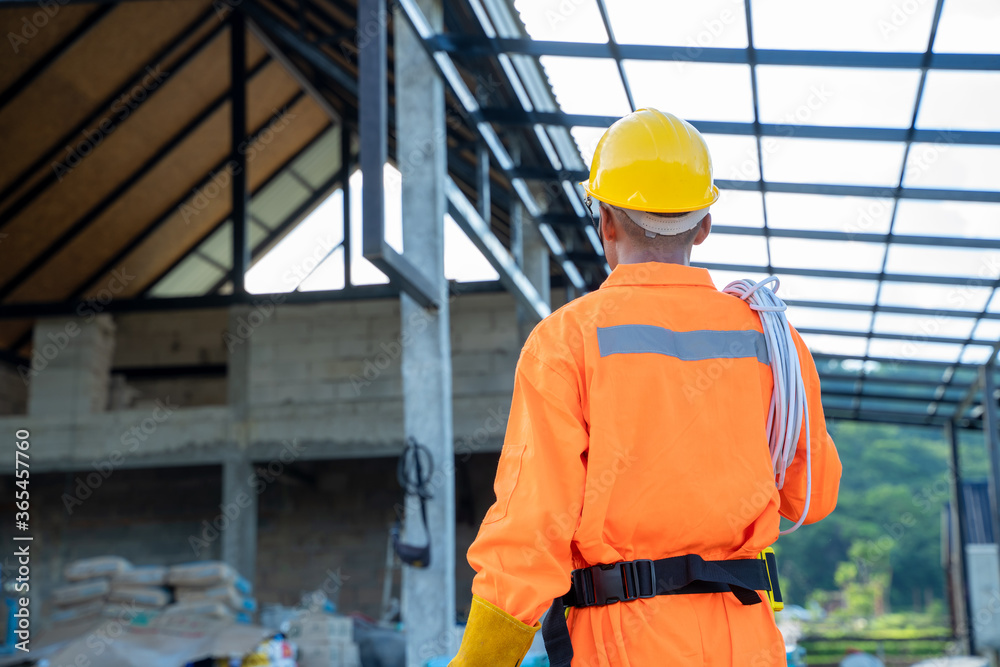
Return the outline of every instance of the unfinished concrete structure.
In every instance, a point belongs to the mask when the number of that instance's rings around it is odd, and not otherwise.
[[[928,70],[999,70],[997,55],[922,52],[866,54],[754,48],[749,19],[746,49],[619,44],[604,0],[594,3],[608,43],[535,42],[509,0],[401,1],[392,5],[344,0],[156,0],[134,3],[68,2],[42,9],[25,1],[0,10],[0,25],[10,44],[0,74],[0,397],[0,427],[32,432],[42,595],[67,559],[115,551],[141,562],[171,562],[208,556],[224,558],[256,581],[260,599],[289,603],[313,587],[338,592],[342,608],[380,614],[387,530],[400,494],[394,479],[394,458],[410,435],[435,449],[441,489],[431,506],[435,567],[406,575],[411,665],[432,653],[446,653],[453,606],[467,603],[470,573],[461,556],[488,504],[518,350],[529,329],[554,305],[598,286],[608,271],[575,184],[587,170],[568,128],[606,127],[614,117],[562,112],[538,58],[545,56],[604,58],[621,75],[623,96],[635,107],[626,64],[637,61],[745,65],[752,78],[752,121],[692,120],[706,134],[752,138],[756,175],[718,178],[726,192],[760,195],[761,225],[718,216],[714,233],[737,244],[794,240],[883,245],[880,267],[849,270],[773,262],[768,248],[762,261],[700,263],[714,270],[820,280],[813,292],[795,290],[787,302],[798,307],[968,322],[967,336],[858,327],[799,327],[804,336],[863,340],[862,352],[817,354],[829,416],[959,429],[984,425],[993,460],[999,460],[995,409],[993,367],[1000,344],[970,329],[1000,319],[987,305],[1000,285],[999,272],[928,276],[896,271],[888,262],[888,248],[946,245],[966,251],[1000,250],[1000,240],[893,232],[901,199],[1000,204],[996,190],[913,186],[904,179],[910,146],[945,141],[951,146],[1000,144],[996,132],[918,127],[916,102],[909,125],[893,129],[767,122],[758,108],[756,67],[860,67],[918,71],[920,100]],[[895,142],[904,147],[899,180],[889,186],[769,181],[762,169],[764,143],[789,132],[801,139]],[[887,230],[768,226],[763,192],[892,202]],[[337,192],[343,207],[333,243],[319,245],[289,271],[288,291],[251,295],[246,271]],[[490,284],[448,284],[443,278],[441,227],[446,209],[500,276]],[[939,308],[830,296],[836,280],[862,286],[948,286],[962,297]],[[387,160],[403,172],[403,253],[385,240],[382,179],[369,178],[359,198],[346,185],[360,164],[370,176]],[[960,347],[952,359],[876,352],[872,341]],[[298,290],[320,262],[339,256],[343,288]],[[389,285],[353,285],[363,255],[391,278]],[[958,630],[965,631],[972,609],[957,601]],[[944,9],[937,0],[929,33],[932,43]],[[360,198],[362,225],[352,234],[349,219]],[[956,489],[962,467],[953,448]]]

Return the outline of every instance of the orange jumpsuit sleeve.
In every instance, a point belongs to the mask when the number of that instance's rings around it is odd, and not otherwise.
[[[811,441],[812,481],[811,499],[805,524],[817,522],[832,512],[837,503],[842,466],[834,443],[827,430],[821,399],[820,383],[813,357],[798,332],[793,327],[792,332],[799,359],[807,400]],[[800,435],[792,465],[788,467],[784,486],[780,491],[780,515],[797,522],[803,511],[807,494],[806,454],[806,439],[804,429]]]
[[[468,552],[469,562],[477,572],[471,591],[526,624],[534,625],[550,605],[553,599],[568,592],[572,567],[571,542],[578,525],[583,501],[586,469],[585,456],[589,441],[588,429],[582,412],[580,391],[574,368],[564,361],[535,356],[530,340],[518,361],[510,415],[495,482],[496,502],[487,513],[477,537]]]

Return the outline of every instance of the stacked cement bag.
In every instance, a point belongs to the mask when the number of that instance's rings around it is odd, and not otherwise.
[[[53,589],[50,600],[57,607],[50,619],[55,623],[75,621],[100,615],[111,592],[113,578],[119,574],[132,568],[131,563],[126,559],[116,556],[103,556],[72,561],[64,570],[64,578],[68,583]]]
[[[353,618],[320,613],[303,612],[290,621],[287,638],[298,647],[297,667],[361,667],[358,645],[353,641]]]
[[[165,587],[168,568],[161,566],[141,566],[119,572],[112,579],[108,602],[103,613],[107,616],[117,616],[125,614],[133,617],[137,611],[162,609],[172,601],[171,592]]]
[[[215,561],[204,561],[179,565],[169,568],[167,575],[167,583],[172,586],[176,602],[167,608],[166,612],[226,618],[249,623],[252,615],[256,610],[256,602],[251,596],[252,591],[250,583],[226,563]]]

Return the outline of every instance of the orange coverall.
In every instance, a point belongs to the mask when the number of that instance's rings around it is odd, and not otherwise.
[[[526,624],[535,625],[554,599],[569,591],[571,569],[621,561],[697,554],[708,560],[752,558],[779,537],[779,515],[798,520],[806,497],[804,431],[782,490],[777,491],[766,439],[766,421],[773,381],[761,332],[759,317],[740,299],[717,291],[707,270],[668,263],[619,264],[598,291],[573,301],[540,323],[526,342],[518,362],[511,410],[495,483],[496,499],[467,555],[476,573],[472,591]],[[577,667],[693,665],[785,665],[784,643],[764,593],[762,605],[744,606],[730,593],[661,596],[605,606],[570,609],[568,620]],[[842,465],[825,425],[817,373],[811,355],[797,332],[793,331],[809,403],[813,476],[808,524],[824,518],[836,505]]]

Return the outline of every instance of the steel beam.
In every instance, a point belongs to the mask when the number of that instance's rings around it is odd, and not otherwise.
[[[952,553],[956,561],[959,578],[958,596],[960,603],[952,607],[955,613],[955,631],[959,638],[966,643],[965,652],[971,655],[976,653],[975,637],[965,550],[967,539],[965,521],[966,515],[964,487],[961,469],[960,446],[958,428],[954,421],[949,420],[944,426],[945,436],[949,444],[949,475],[951,495],[950,520],[953,529],[952,534],[947,537],[949,544],[953,544],[953,538],[957,538],[957,546]]]
[[[352,244],[353,240],[352,223],[352,202],[350,182],[351,171],[353,167],[354,159],[351,146],[352,140],[352,134],[346,123],[342,123],[340,137],[341,147],[341,172],[344,174],[342,192],[343,245],[344,249],[344,275],[345,287],[349,287],[353,284],[352,277]]]
[[[243,143],[247,133],[247,73],[246,68],[247,46],[247,31],[245,14],[237,7],[230,18],[230,83],[231,139],[232,207],[231,218],[233,223],[231,274],[234,292],[241,295],[246,293],[245,274],[249,264],[249,203],[250,197],[248,183],[246,147]]]
[[[998,421],[998,405],[997,384],[993,373],[994,369],[992,363],[984,365],[980,368],[980,382],[983,387],[982,397],[983,417],[983,432],[985,444],[990,463],[990,473],[988,477],[988,485],[993,533],[995,542],[1000,542],[1000,484],[1000,421]]]
[[[897,197],[901,199],[959,201],[973,202],[1000,203],[1000,191],[961,190],[937,188],[921,188],[903,187],[898,190],[893,186],[872,186],[816,183],[798,183],[767,181],[766,188],[768,192],[881,198],[890,199]],[[589,176],[589,172],[578,170],[557,170],[541,167],[522,167],[512,169],[510,175],[515,178],[560,182],[577,182],[585,179]],[[763,191],[759,181],[744,181],[724,179],[716,179],[715,184],[721,189],[759,192]]]
[[[442,304],[434,285],[421,270],[387,243],[384,236],[385,200],[383,172],[388,155],[387,37],[385,4],[379,0],[360,0],[358,16],[373,17],[374,34],[361,46],[359,55],[360,69],[359,113],[360,119],[360,160],[363,177],[362,196],[362,248],[364,256],[424,307],[439,308]]]
[[[766,136],[780,138],[801,138],[891,142],[904,142],[910,134],[908,128],[890,128],[760,123],[758,128],[751,122],[695,120],[688,121],[703,133],[748,136]],[[588,114],[572,114],[560,111],[547,112],[510,107],[488,107],[480,109],[483,119],[488,122],[510,126],[533,126],[538,124],[565,127],[581,127],[606,128],[617,121],[620,117]],[[990,131],[941,129],[915,129],[913,135],[914,142],[963,145],[1000,145],[1000,131]]]
[[[528,278],[524,274],[514,259],[493,233],[489,225],[452,180],[448,179],[445,183],[445,192],[448,202],[448,209],[453,218],[498,273],[502,284],[517,300],[520,304],[529,309],[539,321],[551,313],[551,309]]]
[[[479,36],[451,33],[428,36],[429,47],[436,51],[474,56],[492,55],[494,49],[507,54],[523,54],[533,56],[561,56],[634,60],[739,64],[748,64],[747,48],[735,48],[672,46],[544,41],[525,38],[493,38],[493,46],[485,44]],[[756,49],[756,64],[845,68],[918,69],[923,65],[923,53],[791,50],[779,49]],[[977,71],[1000,71],[1000,54],[950,54],[934,53],[929,66],[936,69]]]

